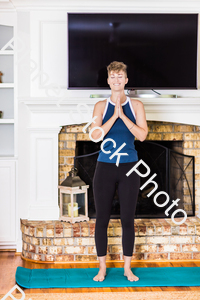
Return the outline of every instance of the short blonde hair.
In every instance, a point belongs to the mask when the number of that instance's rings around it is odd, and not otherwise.
[[[127,77],[127,65],[122,62],[115,61],[111,62],[107,67],[108,75],[108,77],[111,71],[115,71],[117,73],[121,71],[123,71],[125,73],[125,77]]]

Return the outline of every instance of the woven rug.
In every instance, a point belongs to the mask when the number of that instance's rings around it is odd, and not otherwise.
[[[200,300],[200,291],[171,291],[169,292],[163,291],[159,292],[119,292],[121,293],[115,292],[101,292],[95,293],[97,292],[85,293],[37,293],[39,294],[33,293],[27,293],[25,299],[26,300],[32,299],[33,300],[117,300],[121,299],[126,300],[131,300],[135,299],[140,300]],[[12,294],[17,299],[21,299],[22,294]],[[5,295],[0,295],[1,300]],[[10,300],[10,298],[5,299]]]

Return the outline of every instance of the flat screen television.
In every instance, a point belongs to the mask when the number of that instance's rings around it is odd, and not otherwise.
[[[159,13],[157,14],[131,13],[68,13],[68,89],[109,89],[107,82],[107,71],[106,67],[113,61],[122,61],[128,66],[127,70],[129,81],[125,89],[197,89],[197,66],[198,24],[198,14],[169,14]]]

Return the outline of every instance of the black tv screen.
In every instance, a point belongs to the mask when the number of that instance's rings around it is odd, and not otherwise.
[[[197,43],[198,21],[198,14],[143,14],[77,13],[68,13],[68,89],[109,89],[107,82],[107,71],[106,67],[113,61],[123,61],[128,67],[127,71],[129,80],[126,89],[197,89]]]

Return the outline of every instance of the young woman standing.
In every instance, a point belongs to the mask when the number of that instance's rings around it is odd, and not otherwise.
[[[91,128],[96,127],[101,127],[104,133],[104,140],[108,139],[104,144],[104,151],[100,151],[93,180],[93,188],[96,213],[95,240],[97,255],[99,259],[99,273],[92,279],[96,281],[104,281],[106,274],[107,234],[107,229],[110,218],[112,203],[115,191],[116,183],[118,183],[118,191],[120,206],[120,215],[122,227],[122,242],[124,261],[124,276],[131,281],[136,281],[140,279],[131,272],[131,259],[133,251],[135,237],[134,224],[134,219],[136,206],[140,183],[139,175],[134,171],[128,176],[125,175],[138,161],[137,151],[135,149],[134,142],[135,136],[139,141],[144,141],[148,133],[148,129],[143,105],[140,101],[128,98],[125,94],[124,88],[128,81],[127,74],[127,67],[124,63],[114,61],[107,67],[108,73],[108,77],[107,81],[111,90],[111,96],[107,99],[96,103],[93,112],[93,117],[97,116],[95,123],[92,123]],[[91,136],[96,140],[102,136],[102,130],[95,130]],[[124,142],[125,144],[122,149],[111,158],[112,155]],[[117,159],[119,159],[119,163],[117,166]]]

